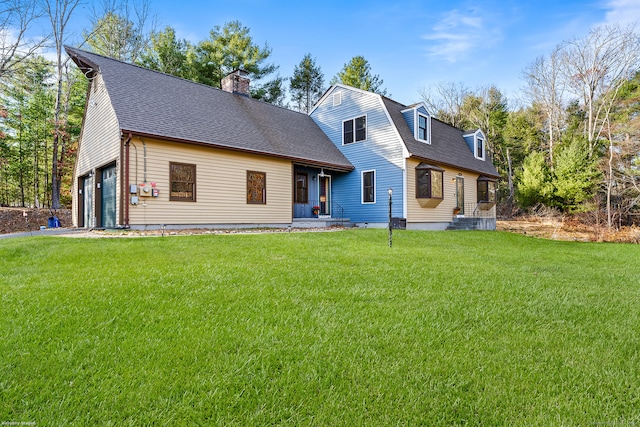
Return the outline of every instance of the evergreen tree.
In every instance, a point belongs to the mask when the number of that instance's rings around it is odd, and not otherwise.
[[[386,89],[381,88],[383,81],[378,75],[372,75],[371,71],[371,67],[366,59],[362,56],[354,56],[349,63],[345,63],[341,71],[331,80],[331,84],[340,83],[364,90],[380,94],[386,96],[387,92]]]
[[[298,111],[309,113],[312,107],[318,99],[322,96],[324,83],[324,76],[321,70],[309,53],[305,55],[299,65],[295,66],[293,75],[290,79],[290,89],[292,98]]]
[[[188,53],[193,47],[186,39],[177,39],[175,31],[172,27],[167,26],[163,31],[152,33],[150,37],[150,41],[137,64],[158,71],[180,77],[189,78],[190,74],[188,69],[189,65],[187,58]]]
[[[278,70],[275,65],[264,63],[272,52],[266,43],[262,48],[255,44],[250,34],[249,28],[244,26],[238,21],[227,22],[223,27],[216,26],[211,30],[209,38],[199,43],[195,50],[196,58],[192,58],[195,69],[195,79],[200,82],[215,87],[221,87],[221,79],[236,69],[241,69],[249,73],[249,78],[254,82]]]
[[[554,203],[562,209],[570,212],[574,212],[583,209],[582,203],[593,197],[596,187],[597,181],[601,176],[597,169],[597,164],[594,158],[589,155],[587,140],[579,139],[575,139],[568,144],[561,147],[558,151],[556,156],[553,174],[554,195],[555,197]]]
[[[534,206],[538,204],[548,204],[551,199],[553,191],[553,186],[551,182],[551,176],[543,153],[538,151],[534,151],[525,158],[523,163],[522,170],[518,176],[518,184],[517,199],[520,206],[524,208]]]
[[[279,76],[261,85],[257,84],[253,84],[250,90],[252,98],[261,100],[265,102],[284,107],[288,107],[285,102],[286,91],[284,84],[285,79]]]

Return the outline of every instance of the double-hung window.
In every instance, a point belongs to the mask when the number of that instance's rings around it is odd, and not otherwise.
[[[348,144],[360,141],[366,140],[366,116],[363,116],[352,119],[346,120],[343,123],[343,144]]]
[[[443,199],[443,174],[444,170],[436,166],[422,163],[415,168],[416,178],[416,198]]]
[[[485,154],[484,139],[480,137],[476,137],[476,158],[479,159],[484,160]]]
[[[362,171],[362,203],[375,203],[375,171]]]
[[[426,142],[429,142],[429,138],[428,125],[429,127],[428,117],[421,114],[418,114],[418,132],[417,136],[419,140]]]

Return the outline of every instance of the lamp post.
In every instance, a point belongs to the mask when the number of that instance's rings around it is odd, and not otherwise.
[[[389,199],[389,221],[388,225],[389,231],[389,239],[388,241],[389,247],[392,247],[392,195],[393,191],[390,187],[388,191]]]

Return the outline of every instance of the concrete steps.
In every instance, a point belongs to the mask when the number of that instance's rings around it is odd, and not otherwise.
[[[292,227],[297,228],[324,228],[334,226],[352,227],[349,218],[340,219],[332,218],[294,218],[292,223]]]
[[[447,228],[447,230],[477,230],[482,228],[480,227],[483,221],[483,218],[465,217],[456,217],[451,224]]]

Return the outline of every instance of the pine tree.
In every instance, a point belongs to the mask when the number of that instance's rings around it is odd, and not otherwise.
[[[323,92],[324,80],[324,76],[321,70],[309,53],[305,55],[299,65],[295,66],[293,76],[290,80],[290,88],[293,101],[296,103],[296,107],[299,111],[309,113],[312,107],[321,96]]]
[[[367,60],[362,56],[354,56],[350,62],[345,64],[340,72],[332,79],[331,84],[340,83],[364,90],[380,94],[386,96],[387,92],[386,89],[381,88],[383,81],[378,75],[372,75],[370,66]]]

